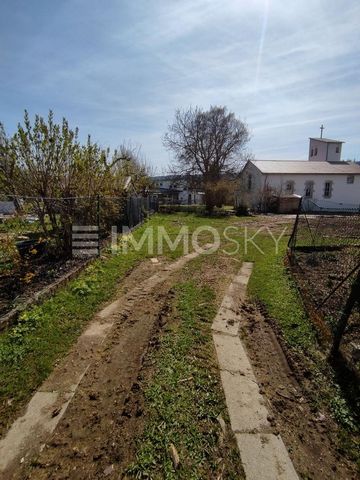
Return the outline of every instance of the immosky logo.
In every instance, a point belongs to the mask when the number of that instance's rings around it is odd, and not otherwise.
[[[272,240],[276,255],[279,251],[279,244],[287,229],[285,226],[278,236],[267,226],[261,227],[255,231],[246,227],[228,226],[222,232],[211,226],[200,226],[191,232],[188,226],[185,225],[180,228],[176,235],[172,231],[170,234],[164,226],[148,227],[144,230],[140,237],[135,238],[131,230],[127,227],[122,228],[122,234],[120,243],[117,226],[112,227],[112,234],[111,249],[113,254],[127,253],[130,247],[136,251],[144,249],[144,247],[149,255],[162,255],[165,247],[167,251],[173,252],[180,247],[184,256],[192,250],[202,254],[209,255],[219,250],[226,255],[237,255],[243,247],[244,254],[247,254],[251,245],[260,253],[266,255],[257,242],[259,234],[268,235]],[[211,243],[211,248],[205,248],[204,243]],[[206,236],[206,242],[200,240]]]

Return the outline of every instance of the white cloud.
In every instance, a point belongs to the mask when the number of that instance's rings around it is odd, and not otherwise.
[[[359,64],[360,34],[360,4],[354,0],[315,0],[311,2],[272,0],[167,0],[108,1],[106,9],[100,8],[96,2],[77,0],[75,11],[69,11],[69,3],[62,5],[57,14],[29,39],[23,38],[23,49],[14,49],[13,58],[3,57],[8,72],[14,70],[15,83],[4,75],[0,81],[4,91],[14,90],[13,106],[21,100],[34,111],[56,105],[67,116],[104,143],[109,142],[114,148],[122,138],[133,137],[156,163],[166,164],[169,154],[162,148],[161,137],[176,108],[197,104],[206,108],[211,104],[225,104],[248,123],[253,133],[251,147],[256,155],[264,157],[299,158],[307,153],[307,137],[317,134],[320,123],[325,124],[327,134],[341,137],[346,141],[344,155],[359,155],[358,126],[360,118]]]

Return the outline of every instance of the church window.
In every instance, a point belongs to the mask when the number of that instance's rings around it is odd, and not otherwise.
[[[326,181],[324,185],[324,195],[323,193],[324,198],[331,198],[332,194],[332,182],[330,181]]]
[[[305,197],[308,198],[312,198],[313,194],[314,186],[314,182],[312,181],[307,181],[305,184]]]
[[[293,194],[294,192],[294,181],[287,181],[285,186],[285,190],[287,194]]]
[[[349,184],[353,184],[354,182],[354,175],[350,175],[348,176],[347,177],[347,183]]]

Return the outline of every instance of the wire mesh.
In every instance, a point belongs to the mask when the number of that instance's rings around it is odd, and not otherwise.
[[[360,266],[360,213],[352,209],[344,210],[335,214],[331,211],[324,211],[319,216],[304,210],[304,207],[300,207],[289,242],[289,252],[292,272],[295,278],[302,297],[316,325],[322,336],[329,340],[332,339],[345,306]],[[358,341],[360,332],[359,303],[352,312],[343,342],[347,345],[350,356]]]
[[[158,210],[157,198],[153,196],[129,196],[125,195],[117,197],[96,196],[86,197],[53,198],[47,197],[25,197],[7,198],[4,204],[9,212],[8,204],[10,200],[14,205],[10,215],[4,215],[3,221],[12,233],[20,249],[20,253],[25,253],[26,245],[25,241],[45,241],[50,249],[50,245],[53,254],[65,257],[71,255],[72,238],[74,233],[74,228],[81,227],[96,227],[100,248],[104,239],[109,237],[115,225],[120,233],[123,226],[131,229],[143,222],[146,217]],[[84,228],[81,233],[76,233],[84,238],[78,237],[77,241],[86,240]],[[23,250],[21,250],[21,241],[23,241]],[[94,228],[90,234],[94,235]],[[25,238],[21,238],[21,234],[24,234]]]
[[[31,295],[35,290],[43,288],[84,263],[85,259],[97,255],[108,246],[114,226],[120,234],[123,226],[131,229],[143,222],[146,217],[158,210],[157,198],[152,196],[142,197],[125,195],[121,197],[105,197],[101,196],[58,198],[21,197],[11,198],[0,198],[0,316],[6,313],[16,304]]]

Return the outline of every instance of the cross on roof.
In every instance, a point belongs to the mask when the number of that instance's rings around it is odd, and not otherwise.
[[[324,128],[323,123],[320,128],[321,132],[320,138],[324,137],[323,136],[323,131],[325,127]]]

